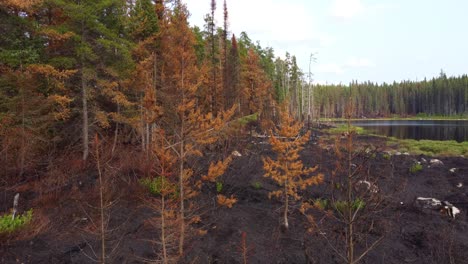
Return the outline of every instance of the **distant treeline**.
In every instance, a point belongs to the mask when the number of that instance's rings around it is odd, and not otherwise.
[[[320,114],[320,117],[333,118],[337,118],[344,117],[344,110],[347,102],[353,102],[352,117],[386,117],[394,115],[403,116],[425,115],[436,116],[443,116],[464,115],[468,114],[468,76],[464,75],[457,77],[448,77],[442,71],[439,77],[421,81],[408,81],[378,84],[370,82],[359,83],[353,82],[349,85],[316,85],[312,88],[314,96],[315,112]]]

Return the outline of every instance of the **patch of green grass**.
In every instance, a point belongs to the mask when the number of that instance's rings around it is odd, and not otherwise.
[[[319,199],[314,200],[314,206],[321,210],[327,210],[329,207],[329,200],[325,199],[317,198]]]
[[[242,126],[244,126],[248,123],[253,121],[257,121],[258,119],[258,113],[255,113],[253,114],[241,117],[236,120],[236,122]]]
[[[340,124],[339,126],[328,129],[327,132],[331,134],[340,134],[348,132],[348,126],[345,124]],[[369,134],[370,132],[361,127],[354,126],[350,126],[350,131],[355,133],[358,134]]]
[[[262,184],[260,182],[256,181],[252,183],[252,187],[257,190],[261,189],[262,188]]]
[[[415,173],[416,173],[422,170],[423,168],[423,166],[421,164],[417,163],[413,164],[410,168],[409,171],[414,174]]]
[[[178,194],[178,190],[176,185],[170,182],[164,177],[159,176],[161,177],[149,178],[144,178],[140,180],[140,184],[148,188],[149,192],[154,195],[160,195],[163,190],[166,194],[170,194],[176,198]]]
[[[431,156],[453,156],[468,155],[468,141],[462,142],[457,142],[453,140],[449,141],[422,140],[402,139],[390,138],[387,144],[397,144],[400,152],[409,152],[417,155],[421,154]]]
[[[349,208],[350,208],[354,211],[361,209],[365,207],[365,203],[362,199],[358,198],[351,202],[351,206],[348,206],[348,205],[347,201],[336,201],[333,205],[334,209],[343,214]]]
[[[387,153],[384,153],[382,156],[384,159],[389,160],[391,159],[391,155]]]
[[[221,193],[222,189],[223,189],[223,185],[222,182],[217,181],[216,184],[216,189],[217,193]]]
[[[441,116],[433,115],[433,116],[422,113],[421,113],[414,116],[406,116],[404,117],[396,115],[393,115],[389,117],[373,118],[352,118],[349,120],[354,121],[371,121],[378,120],[382,121],[387,120],[468,120],[468,115],[459,115],[445,116]],[[320,118],[319,120],[323,122],[347,121],[347,119],[343,118]]]
[[[7,214],[0,217],[0,233],[10,233],[22,228],[26,225],[31,222],[33,215],[33,211],[34,210],[30,209],[25,214],[16,216],[15,219],[12,219],[12,214]]]

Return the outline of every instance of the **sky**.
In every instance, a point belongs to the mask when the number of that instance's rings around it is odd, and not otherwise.
[[[310,66],[314,83],[347,84],[353,80],[361,81],[388,82],[407,80],[420,80],[437,76],[442,69],[449,77],[468,73],[468,0],[462,0],[240,0],[227,0],[229,16],[230,32],[238,36],[244,30],[253,42],[260,41],[261,47],[273,47],[276,56],[284,57],[286,52],[296,56],[300,68],[307,74]],[[210,0],[185,0],[191,15],[189,23],[203,28],[205,15],[210,12]],[[222,27],[223,0],[217,0],[216,25]],[[310,64],[311,53],[317,59]]]

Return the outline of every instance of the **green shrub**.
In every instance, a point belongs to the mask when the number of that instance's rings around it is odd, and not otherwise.
[[[343,214],[349,207],[347,201],[336,201],[333,205],[335,209],[339,212]],[[365,207],[365,203],[362,199],[358,198],[351,202],[351,207],[353,211],[364,208]]]
[[[250,122],[257,121],[258,119],[258,113],[254,113],[254,114],[249,115],[238,118],[236,121],[238,123],[242,126],[244,126],[248,123]]]
[[[222,182],[217,181],[216,184],[216,189],[217,193],[220,193],[222,191],[223,187],[223,186]]]
[[[328,129],[327,131],[331,134],[340,134],[348,132],[348,126],[345,124],[340,124],[339,126],[332,128]],[[363,127],[351,126],[350,129],[350,131],[355,133],[358,134],[366,134],[370,132],[368,131],[366,131]]]
[[[323,199],[319,198],[315,200],[314,201],[314,206],[322,210],[324,210],[328,209],[329,203],[330,202],[326,199]]]
[[[257,190],[261,189],[262,188],[262,184],[259,182],[257,181],[252,183],[252,187]]]
[[[415,173],[421,171],[423,168],[421,164],[420,163],[416,163],[412,165],[409,170],[411,173]]]
[[[34,210],[30,209],[25,214],[16,216],[15,219],[12,219],[12,214],[7,214],[0,217],[0,233],[10,233],[19,229],[31,222],[33,215],[33,211]]]
[[[389,160],[390,160],[391,156],[390,154],[386,153],[384,153],[383,156],[384,159]]]
[[[168,181],[165,177],[159,176],[160,177],[150,178],[144,178],[140,180],[140,184],[148,188],[149,192],[154,195],[161,195],[161,191],[162,191],[164,186],[166,193],[169,193],[174,196],[177,196],[178,191],[176,185]]]

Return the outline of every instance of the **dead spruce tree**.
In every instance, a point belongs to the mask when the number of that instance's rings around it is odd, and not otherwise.
[[[335,149],[336,160],[334,169],[331,176],[329,198],[322,198],[316,199],[311,203],[303,203],[300,210],[305,214],[311,226],[310,231],[320,235],[325,240],[334,253],[346,263],[351,264],[359,263],[363,258],[381,242],[384,237],[386,224],[379,215],[383,208],[384,198],[377,184],[377,179],[370,172],[368,162],[375,155],[375,150],[368,146],[358,149],[353,140],[356,133],[350,123],[350,114],[347,114],[346,132],[336,137],[335,144]],[[345,113],[351,113],[352,106],[347,105]]]
[[[280,118],[280,128],[275,130],[272,134],[269,141],[273,150],[277,155],[276,160],[266,156],[263,159],[265,173],[264,176],[273,179],[280,187],[280,189],[269,193],[269,199],[273,196],[283,200],[284,204],[283,221],[284,228],[288,229],[289,225],[288,220],[289,203],[291,199],[296,201],[300,199],[299,190],[303,190],[312,185],[316,185],[322,182],[323,178],[323,174],[317,174],[311,177],[311,173],[315,172],[318,167],[310,168],[305,167],[300,159],[299,153],[304,147],[310,136],[310,132],[300,136],[299,132],[301,128],[301,124],[292,118],[286,108],[283,108]]]
[[[203,156],[203,147],[218,142],[220,131],[226,126],[227,120],[230,120],[234,112],[234,108],[225,112],[220,111],[215,115],[202,107],[203,101],[199,96],[203,84],[207,74],[205,65],[199,65],[194,48],[195,44],[195,37],[187,21],[189,13],[185,5],[176,0],[173,9],[165,9],[164,17],[161,23],[161,48],[164,52],[161,57],[162,63],[162,87],[158,94],[163,112],[157,122],[158,127],[164,130],[164,148],[172,151],[176,161],[174,165],[178,181],[177,185],[179,208],[178,216],[179,226],[179,245],[178,252],[181,257],[184,251],[186,228],[191,219],[186,213],[191,207],[189,200],[197,195],[202,183],[191,164],[194,158]],[[211,169],[214,173],[220,171]]]
[[[88,195],[87,199],[95,199],[97,200],[95,205],[82,202],[87,206],[81,206],[82,211],[87,217],[75,219],[74,224],[79,230],[83,231],[82,238],[87,246],[83,249],[79,245],[82,254],[93,262],[100,263],[113,263],[122,238],[123,238],[120,232],[121,226],[112,221],[112,209],[119,201],[119,195],[114,184],[115,176],[118,170],[106,165],[111,161],[112,157],[109,146],[104,144],[106,142],[101,140],[96,132],[94,139],[94,149],[91,153],[95,161],[97,176],[97,180],[96,185],[97,193],[93,194],[82,194]],[[83,227],[78,227],[82,224],[88,224]],[[99,246],[95,245],[99,241]],[[99,248],[100,250],[94,249]]]

